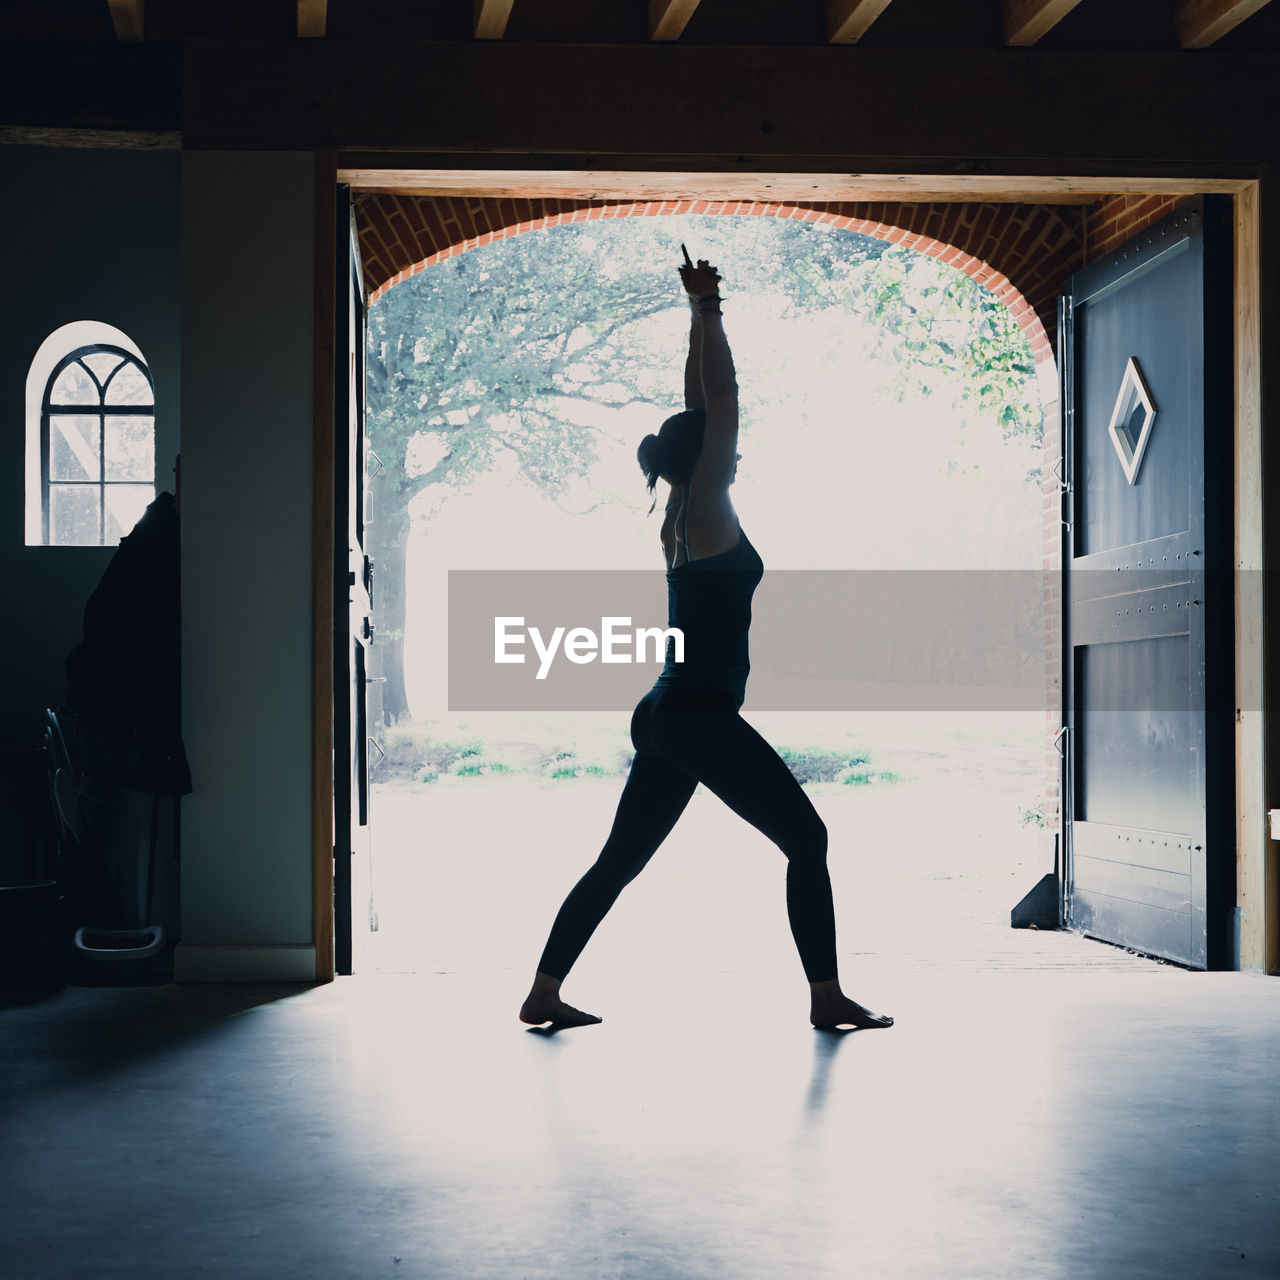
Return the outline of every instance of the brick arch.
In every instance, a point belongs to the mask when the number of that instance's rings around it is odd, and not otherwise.
[[[1056,320],[1056,300],[1062,281],[1080,265],[1084,245],[1083,216],[1073,207],[995,203],[780,203],[710,200],[622,202],[466,197],[431,197],[366,193],[357,198],[356,219],[371,302],[391,287],[439,261],[499,239],[559,224],[608,219],[683,214],[757,215],[825,223],[912,248],[963,271],[993,292],[1005,305],[1026,334],[1037,364],[1052,357]]]
[[[1100,241],[1149,209],[1121,207],[1103,224],[1097,211],[1078,207],[996,203],[871,203],[782,204],[728,201],[662,201],[621,203],[464,197],[426,197],[365,193],[356,198],[356,219],[370,300],[434,263],[499,239],[558,224],[602,219],[673,214],[751,214],[829,223],[915,249],[969,274],[1003,301],[1028,337],[1035,362],[1040,366],[1053,358],[1058,296],[1063,281],[1085,262],[1086,238]],[[1044,597],[1045,774],[1042,808],[1050,830],[1058,822],[1058,757],[1052,745],[1059,723],[1060,588],[1046,578]],[[1052,574],[1060,565],[1060,489],[1052,468],[1058,456],[1058,428],[1047,421],[1041,452],[1042,568]]]

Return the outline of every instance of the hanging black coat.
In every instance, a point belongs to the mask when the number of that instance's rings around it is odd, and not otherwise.
[[[76,715],[82,752],[79,767],[96,782],[154,795],[182,795],[191,792],[192,784],[181,733],[180,572],[177,504],[173,495],[161,492],[121,543],[85,607],[82,642],[64,660],[68,681],[67,709]]]

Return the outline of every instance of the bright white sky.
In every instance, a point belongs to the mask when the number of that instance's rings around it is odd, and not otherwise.
[[[732,495],[738,516],[768,568],[1040,569],[1041,565],[1041,496],[1023,477],[1039,462],[1033,443],[1004,444],[995,422],[972,422],[957,449],[958,405],[945,394],[901,402],[879,390],[892,380],[892,367],[871,354],[874,334],[859,316],[835,311],[801,320],[780,320],[781,302],[752,297],[749,304],[726,308],[726,328],[734,354],[740,388],[767,389],[767,407],[740,436],[742,458]],[[419,496],[409,549],[405,660],[408,697],[416,718],[441,714],[447,705],[444,686],[448,568],[664,569],[658,534],[665,486],[659,485],[659,510],[646,518],[649,500],[634,454],[640,439],[681,406],[687,308],[681,303],[650,322],[659,327],[662,349],[672,351],[668,403],[618,412],[575,406],[579,421],[599,427],[599,460],[582,490],[563,496],[560,507],[519,476],[512,458],[466,490]],[[947,474],[948,459],[963,459],[978,470],[962,475]],[[573,515],[608,496],[612,500],[585,514]]]

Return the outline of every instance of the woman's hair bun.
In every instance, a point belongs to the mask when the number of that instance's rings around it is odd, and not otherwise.
[[[637,450],[637,460],[646,477],[648,488],[653,491],[659,478],[665,476],[677,483],[684,483],[691,477],[703,444],[706,417],[704,409],[698,408],[684,411],[673,415],[663,422],[657,435],[650,433],[643,438]]]
[[[637,450],[637,459],[642,470],[645,474],[647,483],[650,490],[654,489],[658,480],[664,469],[664,464],[662,442],[657,434],[649,433],[642,440]]]

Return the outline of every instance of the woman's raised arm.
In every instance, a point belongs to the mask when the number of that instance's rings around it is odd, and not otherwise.
[[[701,318],[696,300],[690,297],[691,323],[689,339],[689,348],[684,371],[684,397],[686,410],[702,408],[706,405],[702,382],[702,337]]]
[[[727,488],[731,481],[737,456],[738,402],[736,374],[720,311],[719,272],[705,260],[701,260],[694,266],[685,265],[679,270],[695,312],[691,334],[691,362],[695,339],[700,352],[700,374],[701,406],[706,410],[706,424],[702,450],[692,479],[699,488]],[[689,407],[700,407],[688,404],[690,376],[688,364],[686,370],[686,402]]]

